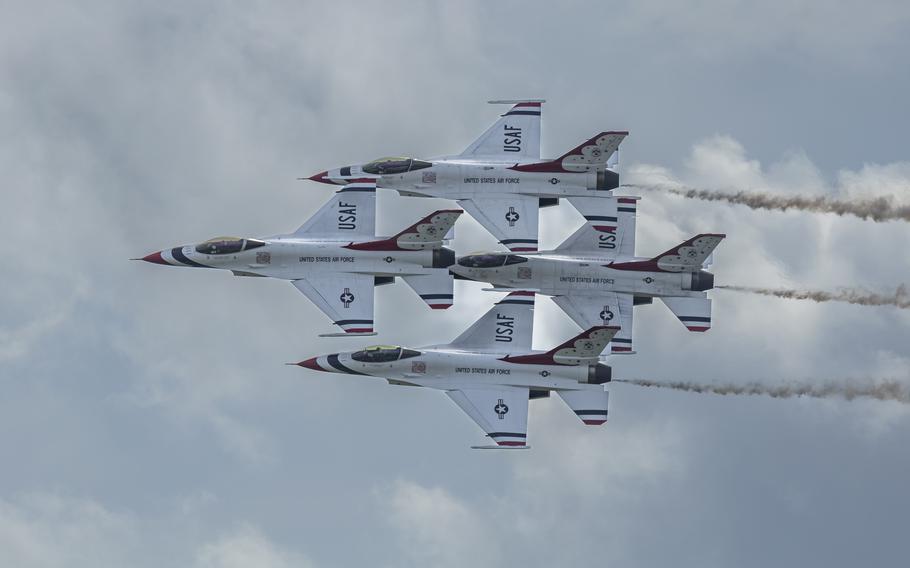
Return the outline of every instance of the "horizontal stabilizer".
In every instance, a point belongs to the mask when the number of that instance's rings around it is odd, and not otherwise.
[[[575,414],[587,425],[601,425],[607,421],[609,392],[602,388],[593,388],[595,389],[577,390],[558,390],[557,393]]]
[[[406,283],[433,309],[447,309],[453,305],[454,291],[454,279],[447,269],[435,269],[429,274],[423,275],[403,276],[402,279]]]
[[[375,336],[379,334],[376,332],[352,332],[348,333],[330,333],[318,334],[319,337],[331,338],[336,337],[356,337]]]
[[[706,298],[669,297],[660,297],[664,303],[690,331],[699,332],[704,332],[711,328],[712,299]]]

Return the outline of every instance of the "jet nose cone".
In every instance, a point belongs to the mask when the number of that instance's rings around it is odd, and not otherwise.
[[[296,364],[299,366],[314,370],[322,371],[323,369],[317,364],[317,360],[316,356],[311,358],[307,359]]]
[[[317,182],[329,184],[333,184],[333,182],[328,179],[328,171],[323,171],[309,177],[310,180]]]
[[[140,260],[152,263],[164,265],[169,265],[169,263],[164,260],[162,256],[161,251],[159,251],[147,255]]]

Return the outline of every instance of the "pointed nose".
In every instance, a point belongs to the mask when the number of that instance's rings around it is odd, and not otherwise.
[[[318,365],[316,356],[311,358],[307,359],[296,364],[299,366],[318,371],[323,371],[324,369]]]
[[[333,182],[329,180],[328,175],[328,171],[323,171],[309,177],[310,180],[317,182],[328,184],[333,184]]]
[[[169,265],[169,263],[164,260],[162,256],[161,251],[159,251],[147,255],[140,260],[152,263],[164,265]]]

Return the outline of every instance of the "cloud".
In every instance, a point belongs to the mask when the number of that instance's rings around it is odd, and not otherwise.
[[[473,509],[440,487],[426,487],[411,481],[397,481],[383,499],[390,512],[390,521],[398,531],[400,551],[416,565],[448,567],[471,565],[476,566],[496,566],[504,559],[498,543],[508,539],[508,530],[504,530],[495,523],[490,523],[487,516]]]
[[[284,550],[274,544],[253,526],[243,525],[232,532],[201,546],[197,552],[194,565],[198,568],[304,568],[314,566],[307,558],[291,551]]]

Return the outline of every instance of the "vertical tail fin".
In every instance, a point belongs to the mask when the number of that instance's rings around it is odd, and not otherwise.
[[[535,293],[530,291],[513,291],[498,302],[470,327],[449,344],[453,348],[479,350],[485,352],[520,352],[530,350],[533,330],[533,313]]]
[[[450,230],[463,212],[459,210],[437,210],[392,237],[370,242],[354,243],[346,246],[354,250],[415,250],[436,249],[442,247]]]
[[[544,353],[510,356],[505,357],[504,360],[514,363],[549,365],[555,364],[577,365],[597,362],[601,353],[620,329],[618,326],[594,326],[584,331],[575,337]]]
[[[512,104],[511,109],[505,113],[465,150],[460,156],[469,157],[483,156],[511,161],[540,160],[540,140],[541,106],[544,101],[540,99],[525,99],[523,100],[510,100],[488,101],[492,104]]]

